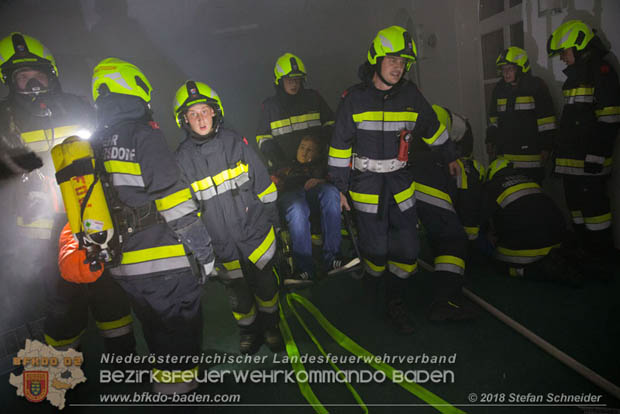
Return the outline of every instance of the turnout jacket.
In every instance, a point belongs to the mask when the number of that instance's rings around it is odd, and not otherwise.
[[[481,220],[481,209],[483,194],[483,185],[485,174],[484,167],[477,161],[470,157],[462,157],[456,160],[459,166],[459,174],[455,177],[457,190],[454,204],[457,213],[467,235],[469,240],[474,240],[478,238]]]
[[[329,136],[334,120],[333,112],[325,101],[317,91],[310,89],[301,89],[297,95],[289,95],[280,87],[276,87],[276,94],[263,102],[259,116],[259,124],[256,137],[257,145],[267,160],[268,166],[273,170],[290,165],[295,159],[297,149],[302,137],[309,134],[317,136],[327,146]]]
[[[613,67],[599,56],[600,52],[592,50],[592,55],[588,60],[577,59],[576,63],[563,70],[567,78],[562,88],[564,97],[564,105],[560,123],[557,144],[555,150],[555,173],[570,175],[607,175],[611,172],[613,147],[620,122],[620,88],[617,75]]]
[[[107,97],[100,97],[97,102],[98,116],[101,125],[91,139],[100,169],[102,164],[121,204],[136,209],[137,215],[159,214],[162,219],[147,225],[136,231],[123,236],[121,264],[109,270],[114,277],[146,277],[189,269],[190,265],[183,242],[208,274],[212,268],[214,260],[209,236],[198,216],[198,211],[186,182],[184,182],[174,156],[157,124],[150,120],[145,104],[137,97],[113,94]]]
[[[498,240],[495,255],[498,260],[521,265],[532,263],[546,256],[552,248],[559,246],[565,236],[566,226],[562,213],[551,198],[545,194],[539,185],[510,166],[506,166],[489,178],[484,187],[484,191],[482,220],[485,224],[491,221]]]
[[[343,193],[349,192],[355,209],[366,213],[377,214],[379,210],[379,201],[384,191],[394,198],[401,211],[405,211],[415,205],[415,188],[410,168],[401,168],[395,171],[382,173],[352,169],[354,158],[366,158],[374,160],[395,160],[398,154],[401,130],[411,130],[414,140],[421,138],[432,149],[441,149],[442,159],[447,164],[457,158],[453,144],[444,125],[439,122],[435,113],[415,84],[407,80],[403,80],[388,91],[377,90],[368,76],[362,76],[364,82],[347,89],[343,94],[336,116],[336,121],[329,149],[328,166],[329,179]]]
[[[54,177],[55,172],[50,153],[53,146],[60,143],[66,138],[84,130],[91,132],[94,127],[94,114],[90,105],[80,97],[60,92],[53,93],[49,92],[34,99],[27,96],[15,95],[0,104],[0,141],[23,143],[39,157],[43,163],[42,167],[22,176],[21,180],[11,180],[3,191],[3,196],[10,204],[11,227],[17,226],[18,234],[23,237],[34,239],[51,240],[56,216],[64,213],[62,198]],[[58,231],[63,223],[57,222]]]
[[[489,111],[489,126],[487,130],[487,143],[495,144],[497,155],[509,160],[514,164],[515,168],[537,168],[542,167],[541,151],[551,150],[556,127],[556,118],[552,100],[547,87],[542,79],[528,74],[521,74],[515,87],[501,79],[493,90]]]
[[[263,163],[256,152],[248,145],[247,139],[231,129],[220,128],[215,136],[202,140],[195,139],[190,133],[180,145],[176,154],[179,165],[190,183],[193,197],[199,204],[202,219],[212,238],[216,256],[228,272],[228,277],[234,278],[242,276],[239,261],[250,261],[261,270],[274,256],[276,246],[273,226],[277,191]]]

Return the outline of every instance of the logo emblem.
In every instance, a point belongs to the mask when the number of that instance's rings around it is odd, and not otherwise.
[[[48,393],[48,371],[23,371],[23,389],[25,398],[31,402],[40,402],[44,400]]]

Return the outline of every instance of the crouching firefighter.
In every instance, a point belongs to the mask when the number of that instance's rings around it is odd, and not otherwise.
[[[414,140],[421,138],[427,145],[441,152],[452,169],[456,170],[454,149],[444,125],[440,124],[430,105],[415,85],[403,77],[416,58],[415,45],[407,31],[398,25],[380,31],[371,43],[366,62],[360,69],[361,83],[346,90],[342,96],[330,145],[328,162],[330,179],[341,192],[341,205],[348,210],[349,206],[344,194],[348,193],[352,200],[359,233],[359,244],[366,273],[376,277],[385,276],[388,308],[387,317],[399,333],[408,334],[414,332],[402,298],[407,279],[416,272],[419,244],[416,227],[415,188],[411,171],[407,167],[408,149],[402,141],[400,131],[409,129]]]
[[[468,247],[467,229],[463,226],[456,208],[459,193],[456,184],[467,184],[467,177],[463,178],[462,174],[466,171],[465,166],[470,160],[460,158],[461,153],[456,161],[459,173],[455,177],[451,176],[448,165],[439,151],[430,151],[421,139],[411,140],[409,164],[415,184],[416,209],[434,257],[434,272],[435,294],[428,318],[434,321],[470,319],[475,316],[473,304],[460,292],[464,284]],[[467,131],[467,124],[462,117],[453,115],[440,106],[432,105],[441,124],[445,125],[456,148],[461,149],[460,142]],[[402,131],[403,139],[405,134],[409,131]],[[469,129],[469,138],[471,138],[471,129]]]
[[[482,220],[482,229],[492,231],[495,242],[495,257],[502,271],[514,277],[551,281],[573,285],[581,284],[582,274],[578,268],[582,265],[573,261],[572,257],[578,258],[562,245],[567,236],[567,226],[562,213],[551,198],[545,194],[538,183],[513,167],[512,162],[502,158],[498,158],[489,165],[485,187]]]
[[[188,356],[200,354],[202,333],[200,279],[193,274],[186,250],[193,255],[204,278],[213,272],[214,262],[210,237],[200,219],[189,189],[184,181],[159,126],[152,119],[150,105],[152,88],[148,80],[136,66],[116,58],[109,58],[100,62],[93,70],[92,89],[98,117],[98,127],[91,140],[95,155],[95,169],[109,194],[108,200],[119,238],[121,257],[105,254],[99,256],[104,260],[113,260],[108,272],[128,294],[134,311],[142,325],[149,351],[156,356]],[[196,388],[197,364],[190,362],[170,362],[169,358],[158,359],[152,368],[154,380],[153,391],[167,394],[189,392]],[[108,244],[109,251],[114,252],[113,244]]]
[[[62,199],[54,180],[54,169],[50,150],[71,134],[89,135],[94,123],[93,109],[83,98],[63,92],[58,77],[58,71],[54,57],[44,45],[36,39],[22,33],[12,33],[0,41],[1,80],[9,87],[9,96],[0,108],[0,140],[8,146],[8,152],[1,156],[14,171],[23,174],[18,178],[3,184],[1,201],[13,203],[12,214],[7,215],[13,222],[10,228],[1,225],[4,232],[15,235],[11,237],[9,246],[2,246],[2,262],[12,267],[4,269],[4,289],[12,295],[7,300],[7,304],[16,299],[34,309],[33,303],[41,302],[46,304],[46,316],[43,329],[46,343],[58,349],[77,348],[88,321],[88,306],[92,308],[99,332],[104,339],[106,352],[131,353],[135,348],[128,300],[121,288],[106,275],[97,283],[91,285],[71,283],[60,277],[56,260],[60,230],[66,221]],[[17,276],[22,284],[35,279],[34,275],[41,275],[45,283],[45,299],[31,296],[39,289],[26,287],[30,300],[25,300],[24,295],[12,282]],[[23,317],[30,312],[17,306],[8,305]],[[11,249],[21,249],[18,255]]]
[[[177,150],[178,163],[191,185],[193,195],[200,206],[201,218],[211,235],[216,256],[223,268],[217,271],[227,290],[233,314],[240,331],[240,353],[252,354],[258,351],[264,341],[274,353],[284,348],[278,325],[279,317],[279,299],[276,279],[272,270],[276,244],[273,224],[277,222],[276,200],[277,196],[276,186],[272,182],[265,166],[243,136],[232,130],[223,128],[224,112],[220,97],[212,88],[203,83],[189,80],[177,90],[173,105],[174,113],[178,126],[186,131],[186,137]]]

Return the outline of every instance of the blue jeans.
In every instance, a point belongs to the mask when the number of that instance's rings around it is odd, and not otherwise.
[[[331,184],[321,183],[307,191],[302,188],[298,190],[286,192],[279,195],[278,202],[281,213],[286,220],[291,238],[294,264],[298,272],[307,272],[311,275],[315,274],[312,252],[310,215],[320,214],[323,239],[323,260],[326,265],[330,264],[339,253],[341,241],[341,222],[340,197],[338,189]]]

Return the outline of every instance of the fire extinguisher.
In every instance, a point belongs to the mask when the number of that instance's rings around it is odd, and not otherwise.
[[[411,131],[407,130],[400,130],[399,147],[398,156],[397,158],[399,161],[406,162],[408,161],[409,145],[412,139]]]

